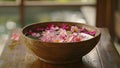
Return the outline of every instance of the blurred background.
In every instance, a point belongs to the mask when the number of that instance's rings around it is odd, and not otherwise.
[[[119,53],[120,51],[120,29],[119,31],[120,27],[120,0],[0,0],[0,52],[2,51],[5,45],[7,39],[8,39],[10,31],[16,28],[21,28],[26,25],[33,23],[47,21],[64,21],[79,22],[94,26],[100,27],[104,27],[109,29],[111,36],[118,51]]]

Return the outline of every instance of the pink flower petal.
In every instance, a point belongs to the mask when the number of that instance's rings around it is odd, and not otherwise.
[[[53,24],[49,24],[46,29],[49,30],[53,27],[55,27],[55,25]]]
[[[92,31],[88,33],[91,35],[94,36],[96,33],[96,31]]]
[[[62,24],[61,28],[65,29],[65,30],[69,29],[69,25],[67,24]]]
[[[20,38],[20,34],[16,33],[13,33],[11,39],[14,40],[18,41]]]

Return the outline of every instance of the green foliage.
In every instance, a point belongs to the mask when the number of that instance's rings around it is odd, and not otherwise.
[[[32,35],[28,35],[28,37],[34,39],[38,40],[38,37],[33,37]]]
[[[17,1],[15,0],[0,0],[0,1],[4,1],[2,2],[7,1]]]

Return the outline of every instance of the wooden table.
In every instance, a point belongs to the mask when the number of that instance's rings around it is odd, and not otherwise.
[[[24,44],[25,43],[21,43],[21,40],[16,41],[14,40],[9,39],[7,44],[6,45],[1,57],[0,58],[0,68],[120,68],[120,57],[114,46],[112,41],[111,40],[109,33],[107,29],[102,28],[100,29],[102,33],[102,34],[101,38],[98,44],[97,45],[91,52],[84,56],[82,60],[84,62],[78,62],[70,64],[50,64],[43,62],[39,60],[38,59],[35,55],[31,53]],[[12,32],[16,32],[19,33],[20,30],[18,29],[17,29]]]

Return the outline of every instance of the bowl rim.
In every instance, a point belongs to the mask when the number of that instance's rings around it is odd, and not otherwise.
[[[50,21],[46,22],[40,22],[29,24],[25,26],[21,29],[21,33],[23,37],[24,35],[24,37],[34,41],[38,42],[38,41],[42,43],[48,43],[51,44],[49,43],[54,44],[67,44],[76,43],[80,43],[88,41],[93,39],[99,36],[101,36],[101,32],[100,29],[95,26],[90,25],[81,23],[79,22],[74,22],[60,21]],[[93,28],[97,31],[96,35],[92,38],[87,40],[75,42],[43,42],[39,40],[33,39],[31,38],[26,36],[23,32],[25,28],[35,25],[39,24],[43,24],[44,23],[73,23],[71,24],[75,23],[73,24],[79,24]]]

